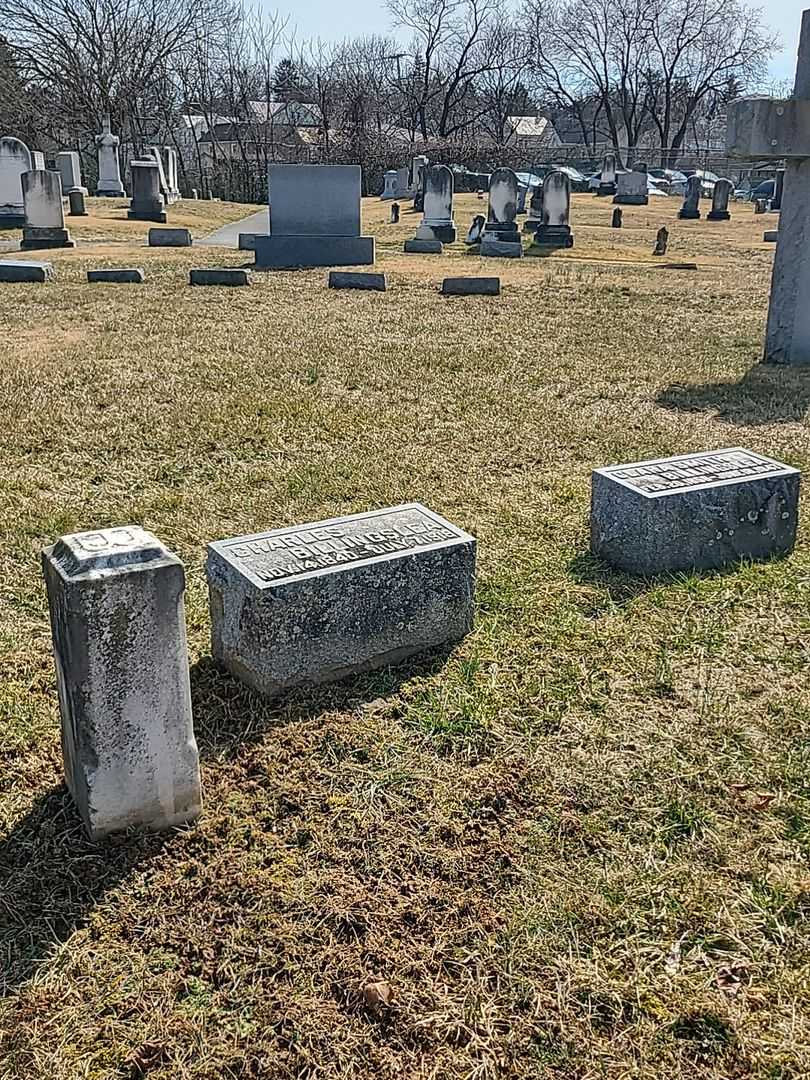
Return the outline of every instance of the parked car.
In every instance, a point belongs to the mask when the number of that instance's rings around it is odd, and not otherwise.
[[[770,179],[762,182],[751,190],[749,198],[751,202],[759,199],[763,199],[770,200],[774,198],[776,184],[774,179]]]

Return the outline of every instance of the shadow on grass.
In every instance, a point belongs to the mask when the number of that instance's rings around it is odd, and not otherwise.
[[[804,420],[810,405],[810,369],[798,369],[761,363],[754,366],[737,382],[722,382],[691,385],[673,384],[657,395],[657,404],[669,409],[690,412],[716,412],[719,420],[745,426],[756,426],[782,422],[800,422]]]
[[[568,565],[569,576],[578,583],[597,587],[604,593],[606,601],[611,605],[622,606],[627,604],[671,578],[648,579],[621,572],[589,552],[582,552],[575,556]]]
[[[183,841],[176,833],[158,834],[135,830],[96,841],[89,840],[64,783],[39,796],[29,810],[0,843],[0,997],[6,996],[34,975],[39,964],[49,962],[52,949],[85,924],[94,907],[135,870],[164,855],[170,857]],[[219,669],[211,658],[202,659],[190,669],[196,731],[201,759],[232,758],[273,730],[332,711],[349,710],[378,697],[394,694],[407,679],[437,673],[444,666],[451,647],[406,660],[402,664],[268,702]]]

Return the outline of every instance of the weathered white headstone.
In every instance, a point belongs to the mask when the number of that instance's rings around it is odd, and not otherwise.
[[[31,250],[74,247],[75,243],[65,227],[60,173],[46,170],[32,170],[22,175],[22,184],[25,214],[21,250]]]
[[[135,825],[161,829],[188,823],[199,815],[201,808],[199,760],[193,729],[184,610],[184,570],[181,561],[150,533],[136,526],[67,535],[43,552],[42,563],[48,593],[62,728],[62,741],[67,783],[87,830],[94,839]]]
[[[452,171],[445,165],[436,165],[425,168],[424,176],[423,219],[416,232],[416,240],[438,240],[444,243],[453,243],[456,238],[456,230],[453,218],[453,205],[454,183]]]
[[[793,97],[785,100],[769,98],[744,98],[730,103],[727,108],[727,152],[731,156],[753,160],[764,157],[786,159],[779,237],[775,254],[765,346],[765,361],[796,366],[810,366],[810,9],[803,13]]]
[[[210,598],[213,655],[236,676],[261,693],[275,695],[291,688],[334,680],[375,667],[397,663],[410,655],[461,639],[472,626],[475,561],[475,539],[418,503],[212,543],[208,549],[207,571]]]
[[[648,205],[649,200],[648,189],[648,177],[647,173],[636,168],[632,171],[619,173],[616,182],[616,194],[613,203],[623,205]]]
[[[32,169],[32,157],[28,148],[21,140],[7,136],[0,139],[0,229],[22,227],[25,222],[25,217],[21,176]]]
[[[112,134],[109,114],[105,114],[102,127],[102,133],[95,137],[98,160],[98,179],[95,195],[106,197],[124,197],[125,193],[121,178],[118,151],[120,140],[118,136]]]
[[[133,160],[130,164],[132,179],[132,198],[127,216],[129,219],[150,221],[165,223],[167,219],[163,197],[161,193],[160,168],[153,156],[146,160]]]
[[[598,196],[610,196],[617,194],[617,181],[616,158],[615,153],[606,153],[603,159],[599,186],[597,192]]]
[[[688,177],[686,193],[683,205],[679,211],[678,216],[681,219],[699,219],[701,215],[699,205],[702,192],[702,181],[700,176],[694,174]]]
[[[523,254],[516,220],[519,181],[513,170],[501,167],[493,172],[490,179],[488,214],[480,251],[481,256],[519,257]]]
[[[592,477],[591,552],[626,572],[645,575],[717,568],[746,559],[763,560],[792,551],[797,530],[800,475],[795,468],[739,447],[626,464],[595,470]]]
[[[730,220],[731,216],[729,209],[729,202],[733,189],[733,184],[729,179],[721,178],[715,182],[712,199],[712,208],[707,216],[707,220],[718,221],[725,221]]]
[[[534,233],[534,238],[527,254],[537,253],[537,249],[568,248],[573,246],[574,240],[569,223],[571,194],[570,179],[566,173],[555,169],[545,177],[543,188],[543,214],[541,223]]]
[[[78,191],[85,195],[89,194],[87,188],[82,185],[81,166],[79,154],[75,151],[68,151],[57,154],[56,159],[56,165],[61,177],[63,193],[69,196],[71,192]]]

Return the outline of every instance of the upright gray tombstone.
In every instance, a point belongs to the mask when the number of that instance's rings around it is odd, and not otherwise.
[[[772,277],[764,359],[768,362],[797,366],[810,366],[810,9],[803,13],[793,97],[785,100],[748,97],[729,103],[727,110],[727,151],[730,156],[753,160],[761,158],[785,158],[786,164],[780,226]]]
[[[406,505],[209,544],[207,563],[214,657],[235,675],[257,691],[273,696],[292,688],[331,681],[376,667],[397,663],[410,655],[461,639],[472,626],[475,561],[475,539],[420,504]]]
[[[555,169],[545,177],[543,191],[543,215],[541,224],[535,231],[532,243],[526,254],[536,254],[540,251],[557,248],[569,248],[573,246],[574,240],[569,223],[571,194],[570,179],[566,173]]]
[[[606,153],[603,160],[599,186],[597,190],[597,195],[602,196],[615,196],[617,192],[617,181],[616,158],[615,153]]]
[[[28,148],[21,140],[7,136],[0,139],[0,228],[21,228],[25,223],[25,214],[21,176],[32,169],[32,157]]]
[[[31,151],[31,162],[32,160],[31,169],[34,170],[46,170],[46,163],[44,153],[41,151]]]
[[[618,173],[616,187],[616,194],[613,200],[614,204],[625,205],[648,205],[649,199],[649,189],[647,172],[635,167],[633,171]]]
[[[255,266],[260,269],[373,264],[374,260],[374,238],[361,236],[361,166],[298,165],[270,164],[268,171],[268,186],[271,209],[271,235],[257,235],[255,241]]]
[[[21,250],[31,250],[74,247],[75,243],[65,227],[60,174],[54,171],[42,170],[32,170],[22,175],[22,184],[25,213]]]
[[[167,219],[163,197],[161,191],[160,168],[153,156],[146,160],[133,160],[130,164],[132,180],[132,198],[127,215],[129,219],[166,223]]]
[[[688,177],[686,193],[683,204],[678,214],[679,219],[699,219],[701,216],[699,206],[702,190],[702,180],[700,176],[694,174]]]
[[[712,208],[707,216],[707,220],[716,221],[725,221],[730,220],[731,216],[729,209],[729,203],[731,195],[733,191],[733,183],[728,179],[722,178],[716,181],[713,192],[712,203]]]
[[[456,238],[456,230],[453,218],[453,205],[454,183],[452,171],[445,165],[434,165],[426,168],[423,175],[424,186],[423,219],[415,234],[417,240],[438,240],[443,243],[453,243]]]
[[[98,179],[95,194],[102,197],[125,197],[125,192],[121,178],[118,151],[120,139],[111,132],[111,123],[109,114],[105,114],[102,127],[102,133],[95,137],[98,161]]]
[[[428,166],[430,160],[424,155],[417,155],[412,159],[410,177],[410,187],[413,192],[414,206],[414,210],[423,211],[424,195],[424,173]]]
[[[387,170],[384,174],[384,188],[380,198],[383,200],[389,200],[398,198],[398,175],[397,170]]]
[[[522,256],[522,246],[516,220],[519,182],[513,170],[506,168],[501,168],[492,172],[490,180],[488,213],[480,250],[481,256],[518,257]]]
[[[75,190],[69,193],[69,216],[88,216],[85,201],[85,196],[83,192],[79,190]]]
[[[87,188],[82,185],[81,166],[79,154],[75,151],[68,151],[57,154],[56,159],[56,165],[61,177],[63,193],[68,196],[75,190],[85,195],[89,194]]]
[[[166,171],[164,165],[164,160],[160,146],[152,145],[147,148],[147,156],[146,161],[150,158],[154,160],[158,168],[159,182],[160,193],[166,206],[170,204],[169,186]]]
[[[201,801],[199,762],[193,727],[184,610],[184,570],[181,561],[150,533],[136,526],[67,535],[43,552],[42,561],[49,602],[62,730],[66,782],[89,834],[94,838],[134,826],[163,829],[188,823],[200,815]]]
[[[594,470],[592,482],[591,552],[625,572],[649,576],[682,571],[715,569],[746,559],[763,560],[792,551],[797,528],[800,473],[795,469],[741,447],[632,463]]]

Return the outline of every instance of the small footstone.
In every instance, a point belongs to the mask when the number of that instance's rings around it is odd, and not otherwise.
[[[192,245],[192,238],[189,230],[184,228],[150,228],[148,232],[148,246],[167,247],[186,247]]]
[[[443,250],[442,242],[438,240],[428,240],[412,239],[404,241],[404,252],[409,253],[436,254],[442,254]]]
[[[778,230],[769,230],[764,232],[763,237],[763,242],[766,243],[774,243],[774,244],[778,242]]]
[[[210,543],[207,563],[214,657],[247,685],[271,697],[293,688],[337,680],[365,670],[396,663],[411,655],[464,638],[472,624],[476,544],[474,538],[418,503]]]
[[[740,447],[614,466],[594,471],[592,479],[591,523],[591,550],[595,555],[625,572],[647,576],[682,571],[716,569],[745,559],[762,560],[792,551],[797,528],[800,473],[795,469]]]
[[[463,296],[468,295],[484,295],[495,296],[500,295],[500,279],[496,277],[452,277],[443,279],[441,291],[443,295]]]
[[[698,269],[697,263],[692,262],[670,262],[668,263],[660,264],[660,269],[679,270],[694,271]]]
[[[87,282],[92,283],[96,282],[107,283],[143,283],[145,279],[144,270],[139,268],[110,268],[108,269],[87,270]]]
[[[331,271],[328,278],[328,287],[335,289],[354,289],[372,291],[386,291],[387,287],[386,276],[382,273],[368,273]]]
[[[43,282],[52,280],[54,276],[53,267],[50,262],[45,262],[2,260],[0,264],[0,282]]]
[[[200,268],[190,270],[189,279],[190,285],[203,286],[229,286],[233,287],[248,286],[250,282],[248,271],[242,268]]]
[[[516,258],[523,258],[523,248],[521,242],[504,241],[496,239],[492,239],[488,236],[485,233],[480,246],[480,256],[485,257]]]
[[[69,207],[69,216],[88,216],[85,204],[85,193],[80,190],[75,190],[68,193]]]
[[[133,826],[164,829],[190,822],[200,814],[201,798],[198,753],[193,731],[184,609],[185,576],[182,562],[155,537],[138,526],[71,534],[43,551],[42,562],[49,600],[67,784],[90,836],[94,838]]]

